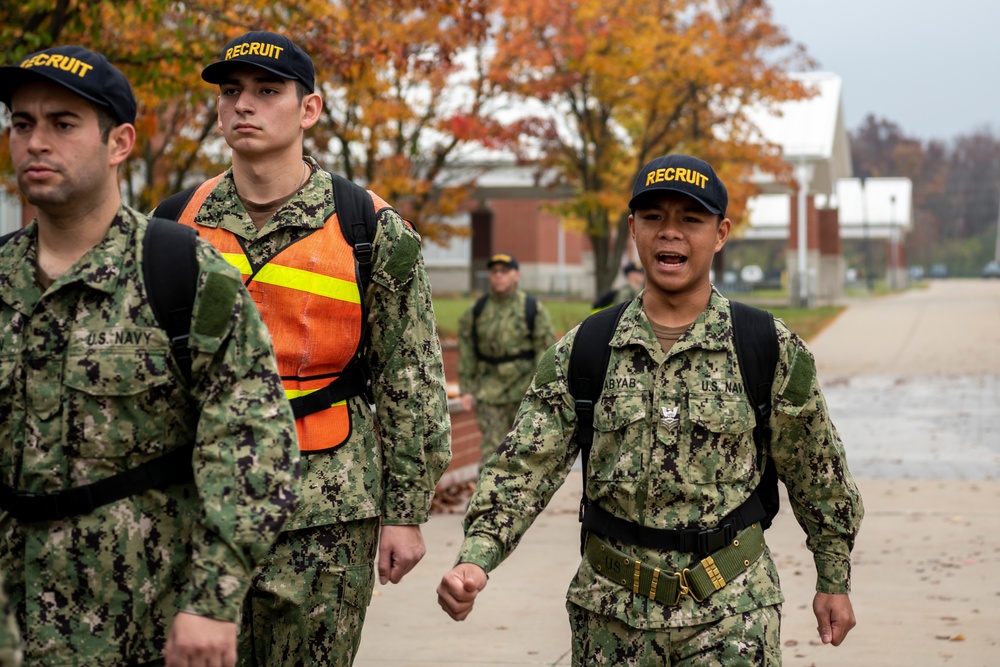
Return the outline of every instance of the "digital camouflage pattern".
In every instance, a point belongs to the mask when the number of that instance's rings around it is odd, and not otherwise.
[[[537,362],[556,339],[551,317],[542,303],[538,302],[533,336],[529,331],[526,316],[526,292],[517,288],[511,295],[499,296],[490,292],[476,325],[480,354],[491,357],[501,357],[528,351],[535,351],[535,359],[521,359],[494,364],[477,358],[472,342],[473,313],[471,307],[460,317],[458,340],[459,357],[458,366],[460,393],[474,395],[477,404],[519,404],[531,382]]]
[[[170,355],[167,334],[157,325],[142,278],[141,253],[146,218],[122,206],[103,239],[42,294],[36,282],[37,228],[35,221],[0,250],[0,315],[0,480],[26,492],[45,493],[95,482],[193,441],[194,482],[146,492],[97,508],[90,514],[49,522],[22,523],[0,514],[0,570],[19,575],[6,581],[26,646],[26,664],[113,667],[160,659],[168,626],[179,610],[226,621],[236,621],[254,564],[265,555],[297,501],[299,462],[293,419],[282,390],[268,334],[234,270],[205,242],[195,249],[200,272],[189,345],[192,353],[192,381],[189,387]]]
[[[687,627],[641,630],[631,627],[619,620],[590,612],[567,601],[572,635],[573,667],[719,667],[781,667],[780,626],[780,604],[731,615],[713,623]]]
[[[300,530],[344,523],[376,518],[384,525],[411,525],[427,522],[436,483],[451,462],[450,426],[441,350],[432,303],[430,285],[420,251],[420,236],[387,204],[376,197],[377,221],[371,283],[365,297],[370,335],[367,356],[372,372],[375,413],[363,397],[348,398],[352,419],[350,439],[332,451],[303,457],[303,498],[285,530]],[[332,179],[312,158],[305,158],[314,172],[303,189],[283,205],[258,233],[237,194],[230,169],[203,203],[194,221],[200,225],[220,226],[241,238],[248,257],[255,266],[265,262],[279,250],[320,228],[334,211]],[[325,613],[329,601],[320,596],[312,599],[318,613]],[[372,565],[374,554],[359,562],[339,562],[340,566]],[[317,540],[309,549],[320,552],[324,548]],[[370,538],[359,533],[355,539],[360,545]],[[356,625],[360,632],[366,598]],[[267,583],[258,579],[257,590]]]
[[[707,308],[667,354],[663,351],[638,300],[628,305],[611,342],[612,352],[606,381],[594,415],[594,441],[586,473],[588,499],[620,518],[655,528],[712,527],[742,503],[756,487],[761,476],[752,435],[755,417],[744,391],[733,343],[728,301],[714,290]],[[845,594],[850,588],[850,554],[863,514],[861,499],[848,469],[843,446],[831,421],[817,381],[813,357],[802,340],[778,322],[780,358],[774,379],[770,453],[786,486],[794,514],[804,529],[817,567],[817,591]],[[563,481],[577,458],[576,416],[566,380],[576,328],[546,353],[517,415],[513,429],[481,477],[465,519],[466,536],[457,561],[477,563],[489,572],[506,558]],[[568,600],[594,613],[615,618],[636,629],[694,626],[783,602],[775,564],[767,549],[755,565],[699,604],[687,596],[673,608],[647,599],[595,572],[583,559],[567,592]],[[611,540],[613,546],[670,573],[692,565],[692,554],[645,549]],[[680,423],[672,428],[660,420],[661,408],[679,409]]]
[[[481,435],[480,445],[481,453],[478,465],[481,470],[506,436],[514,422],[520,403],[514,403],[496,404],[481,403],[476,405],[475,410],[477,422]]]
[[[13,609],[9,602],[2,578],[0,578],[0,667],[17,667],[22,664],[22,654],[20,642],[20,636]]]
[[[490,293],[476,323],[476,327],[480,354],[491,357],[502,357],[532,350],[536,355],[531,359],[519,359],[494,363],[478,358],[472,341],[473,311],[471,307],[459,318],[458,357],[459,386],[461,394],[471,394],[475,397],[477,424],[481,433],[479,468],[483,467],[508,432],[533,375],[538,361],[556,339],[551,316],[538,300],[533,333],[529,329],[526,316],[526,293],[518,288],[512,294],[504,296]]]
[[[254,578],[254,584],[244,606],[247,631],[240,634],[240,667],[276,667],[282,665],[310,665],[314,667],[350,667],[359,648],[362,627],[375,582],[373,561],[377,550],[379,523],[375,518],[282,533],[271,552],[259,566]],[[322,608],[312,609],[307,602],[311,600],[323,600]]]

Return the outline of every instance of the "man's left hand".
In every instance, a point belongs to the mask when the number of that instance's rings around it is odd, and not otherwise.
[[[424,542],[419,525],[400,525],[396,526],[382,526],[379,543],[378,573],[380,583],[384,585],[388,582],[397,583],[422,559],[427,551]]]
[[[817,592],[814,598],[813,609],[818,622],[818,632],[823,644],[832,644],[837,647],[842,643],[848,633],[856,624],[856,619],[848,594],[831,594]]]

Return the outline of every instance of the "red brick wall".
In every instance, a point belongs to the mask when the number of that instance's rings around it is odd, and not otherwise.
[[[452,439],[452,462],[438,485],[439,489],[470,481],[477,477],[481,435],[476,422],[474,411],[463,411],[458,401],[457,390],[458,377],[457,372],[458,352],[456,343],[442,344],[446,381],[449,387],[449,404],[451,417]]]

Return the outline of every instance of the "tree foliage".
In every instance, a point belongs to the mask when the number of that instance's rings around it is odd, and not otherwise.
[[[729,216],[739,223],[748,197],[755,193],[749,176],[756,170],[788,176],[776,147],[763,142],[746,115],[748,108],[802,98],[809,93],[785,74],[789,67],[809,64],[804,55],[771,20],[770,7],[762,0],[664,0],[654,3],[645,1],[557,0],[541,3],[530,0],[502,0],[499,4],[503,19],[492,69],[497,86],[522,100],[543,100],[553,112],[535,121],[539,168],[552,170],[577,191],[575,199],[558,208],[588,234],[594,249],[598,293],[612,282],[628,239],[626,206],[636,173],[648,160],[672,152],[692,153],[712,163],[731,191]]]
[[[626,204],[635,172],[650,159],[669,152],[689,152],[714,164],[730,190],[730,217],[739,222],[747,199],[755,191],[748,175],[757,170],[787,176],[776,148],[760,141],[746,115],[747,108],[801,98],[808,93],[784,73],[809,62],[772,21],[766,0],[620,0],[612,4],[595,0],[400,0],[390,3],[362,0],[239,1],[99,0],[24,0],[0,6],[0,35],[5,63],[55,43],[78,43],[106,54],[133,82],[139,102],[139,145],[125,168],[128,201],[147,210],[165,196],[222,170],[229,156],[216,127],[215,90],[199,78],[202,67],[216,59],[226,41],[248,30],[265,29],[288,34],[313,57],[325,103],[322,121],[307,134],[307,147],[324,165],[372,188],[416,221],[424,236],[444,242],[456,230],[447,221],[462,208],[490,150],[503,150],[570,185],[577,195],[558,208],[565,219],[587,233],[594,247],[599,290],[612,282],[628,237]]]
[[[1000,137],[986,127],[956,137],[947,143],[936,140],[925,142],[908,135],[895,122],[869,114],[850,135],[854,174],[859,177],[897,176],[910,178],[913,184],[913,228],[907,239],[909,259],[913,263],[947,262],[956,273],[977,274],[983,263],[993,257],[1000,210]]]

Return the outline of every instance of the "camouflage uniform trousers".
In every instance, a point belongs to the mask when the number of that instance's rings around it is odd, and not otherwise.
[[[643,630],[631,627],[616,618],[593,613],[567,601],[572,635],[572,666],[577,667],[612,666],[617,667],[781,667],[780,636],[780,604],[729,616],[715,622],[696,626]]]
[[[264,561],[257,566],[241,615],[238,666],[243,667],[350,667],[360,644],[363,623],[374,587],[374,566],[379,530],[379,519],[373,518],[363,520],[283,532]]]
[[[486,463],[502,442],[513,425],[518,410],[520,406],[520,402],[505,404],[485,404],[477,402],[475,407],[477,422],[482,435],[480,444],[481,452],[479,463],[479,470],[483,469]]]

